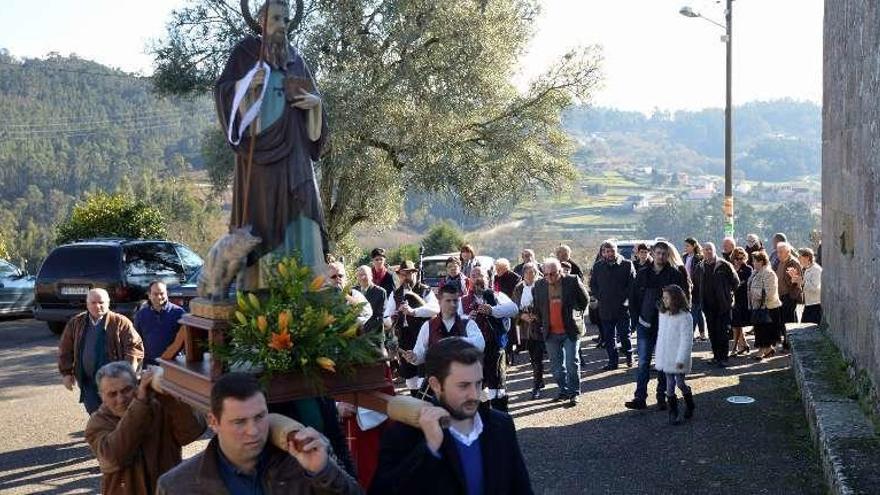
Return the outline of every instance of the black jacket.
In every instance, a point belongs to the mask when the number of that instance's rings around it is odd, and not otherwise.
[[[449,432],[445,431],[439,459],[434,456],[428,448],[422,430],[396,422],[384,432],[381,440],[378,465],[369,493],[377,495],[450,495],[465,494],[465,482],[455,441]],[[513,421],[509,415],[490,409],[488,413],[479,412],[484,427],[479,439],[483,461],[485,495],[533,494],[527,469],[519,446]]]
[[[583,335],[585,331],[584,327],[583,314],[589,303],[589,297],[586,288],[579,277],[572,275],[561,277],[562,291],[563,318],[567,336],[575,338]],[[550,306],[548,280],[543,278],[536,282],[533,295],[544,338],[549,334],[550,320]]]
[[[714,265],[709,265],[705,260],[700,263],[700,269],[699,273],[701,290],[702,306],[704,312],[722,312],[731,310],[734,303],[734,292],[739,284],[739,278],[733,266],[728,262],[717,256]]]
[[[372,285],[364,292],[359,286],[355,289],[361,291],[367,300],[372,310],[372,316],[364,325],[363,329],[364,333],[378,332],[384,335],[383,328],[383,313],[387,297],[387,293],[384,288],[376,285]]]
[[[618,255],[616,259],[610,263],[603,259],[598,260],[593,266],[591,273],[589,284],[591,295],[598,300],[598,312],[601,320],[613,320],[626,317],[626,302],[630,296],[635,276],[635,272],[632,262]]]
[[[653,265],[648,265],[638,271],[630,300],[630,312],[650,324],[652,331],[657,332],[659,308],[662,298],[662,288],[669,285],[677,285],[682,288],[686,296],[690,300],[690,283],[684,266],[675,268],[667,264],[659,273],[655,272]]]

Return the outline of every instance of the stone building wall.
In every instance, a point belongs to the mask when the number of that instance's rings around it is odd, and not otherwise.
[[[830,334],[847,357],[855,362],[856,367],[867,372],[875,385],[880,384],[880,220],[878,214],[880,183],[880,7],[875,0],[825,0],[825,12],[823,64],[824,68],[822,176],[822,197],[823,279],[822,304]]]

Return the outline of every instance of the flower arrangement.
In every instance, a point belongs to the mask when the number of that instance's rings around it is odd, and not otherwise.
[[[350,305],[342,292],[325,286],[324,275],[313,276],[310,267],[301,265],[296,256],[279,260],[269,271],[267,294],[237,293],[237,308],[231,320],[224,344],[212,350],[227,362],[231,368],[248,369],[262,372],[265,377],[284,372],[299,372],[316,382],[322,372],[350,374],[359,365],[375,364],[380,358],[378,336],[359,334],[357,320],[363,305]]]

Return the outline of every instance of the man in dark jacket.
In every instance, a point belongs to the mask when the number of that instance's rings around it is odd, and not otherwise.
[[[739,277],[730,262],[716,256],[716,249],[713,243],[708,242],[702,245],[703,260],[697,273],[700,278],[699,284],[701,288],[700,295],[702,299],[702,310],[706,318],[706,322],[713,352],[713,363],[720,367],[726,367],[728,355],[729,337],[734,299],[734,291],[739,284]]]
[[[420,429],[399,423],[388,428],[383,435],[379,456],[379,465],[369,493],[379,495],[531,494],[532,490],[527,469],[517,439],[514,423],[508,414],[489,409],[481,410],[479,406],[482,383],[482,357],[479,350],[461,338],[448,337],[428,348],[425,365],[428,381],[439,407],[426,406],[419,413]]]
[[[551,371],[560,391],[555,400],[568,401],[568,406],[576,406],[580,392],[579,339],[584,335],[584,325],[583,314],[589,303],[588,293],[580,278],[573,275],[563,277],[560,260],[554,258],[548,258],[543,265],[545,277],[535,283],[534,302],[536,308],[550,361]]]
[[[632,352],[629,334],[629,317],[627,305],[635,275],[633,264],[618,254],[616,243],[607,240],[601,247],[601,258],[594,264],[590,278],[590,293],[597,300],[601,334],[608,356],[608,364],[602,369],[607,370],[617,369],[619,357],[617,347],[618,340],[626,359],[627,366],[632,367]]]
[[[370,267],[366,265],[361,265],[356,272],[356,276],[358,283],[357,290],[363,294],[370,306],[372,311],[372,315],[363,326],[362,333],[377,333],[383,336],[382,341],[384,344],[383,316],[384,310],[387,300],[387,294],[385,289],[375,284],[372,278],[372,271]]]
[[[372,277],[373,283],[385,290],[387,295],[389,295],[394,291],[395,287],[394,279],[392,274],[388,268],[386,262],[386,251],[381,248],[376,248],[371,251],[372,269]]]
[[[313,428],[306,427],[295,434],[294,439],[288,438],[286,452],[269,442],[269,416],[265,397],[255,376],[243,373],[227,373],[212,386],[209,424],[216,434],[203,452],[194,456],[160,477],[156,495],[211,495],[225,493],[303,494],[307,493],[352,494],[363,493],[358,484],[329,457],[327,439]]]
[[[659,305],[662,300],[662,288],[669,285],[677,285],[683,289],[686,294],[690,294],[690,284],[684,266],[673,266],[670,261],[670,254],[673,248],[666,241],[659,241],[652,247],[653,263],[641,269],[637,274],[630,299],[630,310],[637,316],[637,350],[639,358],[636,389],[633,400],[625,403],[625,407],[632,409],[646,409],[647,389],[650,374],[650,362],[656,345],[658,333]],[[664,373],[658,373],[658,384],[656,393],[658,410],[666,410],[666,381]]]

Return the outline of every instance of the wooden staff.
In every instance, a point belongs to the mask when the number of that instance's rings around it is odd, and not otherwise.
[[[248,221],[248,200],[252,167],[256,136],[255,127],[260,115],[257,115],[250,125],[251,136],[247,160],[245,167],[245,186],[243,195],[242,210],[242,218],[239,227],[247,225]],[[265,41],[267,34],[268,14],[270,5],[266,1],[262,23],[260,42],[260,50],[257,64],[258,68],[265,60]],[[269,83],[264,79],[263,84]]]

